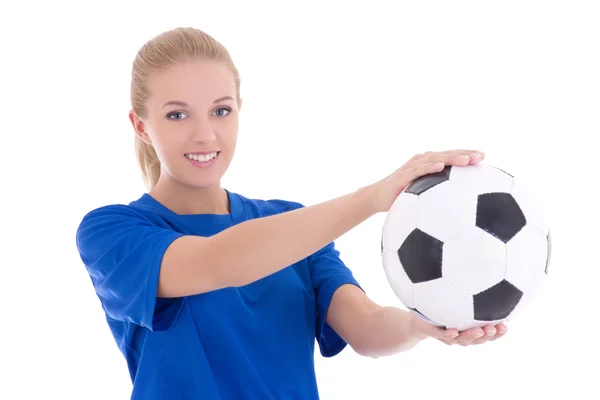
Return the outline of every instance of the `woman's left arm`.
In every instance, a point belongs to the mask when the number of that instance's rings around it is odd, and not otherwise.
[[[479,344],[499,338],[507,332],[505,324],[491,325],[480,328],[472,328],[459,333],[457,330],[440,328],[427,323],[410,312],[395,307],[381,306],[372,301],[360,288],[350,283],[339,287],[334,293],[326,318],[327,323],[360,355],[371,357],[378,357],[390,355],[411,349],[420,342],[429,337],[435,338],[449,345],[456,344],[462,345]]]

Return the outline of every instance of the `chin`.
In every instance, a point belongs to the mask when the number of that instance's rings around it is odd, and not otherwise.
[[[190,165],[182,166],[182,168],[173,176],[178,183],[188,188],[195,189],[204,189],[220,185],[221,178],[228,166],[227,158],[223,158],[218,160],[216,164],[206,168],[190,167]],[[218,156],[221,157],[222,153]]]
[[[220,180],[208,180],[204,179],[202,180],[186,179],[188,180],[180,181],[184,186],[185,186],[191,189],[207,189],[216,186],[220,185]]]

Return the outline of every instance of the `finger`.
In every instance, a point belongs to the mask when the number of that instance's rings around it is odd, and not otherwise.
[[[484,335],[477,339],[471,342],[471,345],[477,345],[482,344],[490,340],[495,336],[497,332],[496,328],[492,325],[488,325],[482,328],[484,333]]]
[[[403,183],[407,183],[412,181],[422,176],[433,173],[439,172],[443,170],[446,164],[439,162],[432,162],[430,163],[422,163],[414,165],[405,169],[400,169],[397,175]]]
[[[459,335],[459,332],[455,329],[449,329],[437,328],[437,330],[432,334],[430,336],[435,338],[445,344],[450,346],[456,343],[456,339]]]
[[[483,330],[485,334],[485,337],[493,337],[495,336],[497,332],[497,328],[493,325],[487,325],[483,327]]]
[[[457,150],[452,150],[441,152],[442,153],[447,153],[457,155],[471,155],[478,154],[482,156],[486,155],[485,154],[484,152],[480,150],[470,149],[455,149]]]
[[[420,163],[441,163],[445,166],[463,166],[468,165],[471,161],[470,155],[466,154],[451,154],[440,153],[436,154],[431,154],[415,162]]]
[[[485,157],[485,154],[481,153],[474,153],[470,155],[470,164],[473,165],[477,164],[482,161]]]
[[[436,326],[425,322],[422,326],[423,333],[425,337],[431,337],[442,341],[447,340],[451,340],[459,336],[459,332],[455,329],[448,329],[441,327]],[[421,321],[417,321],[420,323]]]
[[[446,153],[432,153],[415,162],[441,162],[447,165],[451,165],[462,166],[481,161],[483,158],[483,154],[480,152],[471,152],[467,153],[455,152],[450,152]]]
[[[452,156],[463,155],[471,155],[478,154],[484,157],[484,152],[479,150],[469,149],[455,149],[457,150],[438,151],[440,152],[429,151],[423,152],[425,153],[418,154],[412,157],[411,160],[420,160],[424,158],[436,155],[448,155]]]
[[[494,341],[502,337],[506,334],[508,329],[506,325],[502,323],[498,324],[495,328],[496,329],[496,333],[490,340]]]
[[[439,339],[446,341],[452,341],[459,337],[459,332],[455,329],[442,329],[441,338]]]
[[[492,338],[485,335],[482,337],[471,342],[470,345],[480,345],[492,340]]]
[[[431,337],[437,339],[441,341],[450,341],[459,336],[459,333],[456,329],[441,327],[431,324],[417,318],[414,322],[419,326],[415,329],[419,332],[422,332],[418,335],[421,337]]]
[[[419,155],[415,156],[400,168],[396,172],[403,173],[407,172],[411,174],[410,181],[424,175],[441,171],[446,166],[465,166],[471,164],[476,164],[482,160],[484,156],[482,151],[453,151],[433,153],[435,152],[429,152],[423,155]]]
[[[400,169],[408,168],[412,168],[418,165],[434,163],[441,163],[447,166],[466,166],[472,162],[481,161],[481,153],[469,153],[465,154],[452,152],[443,152],[441,153],[431,153],[418,158],[412,159]]]
[[[481,338],[485,335],[483,329],[479,327],[474,327],[462,332],[457,339],[458,343],[464,346],[469,344],[474,341]]]
[[[473,160],[467,155],[432,154],[430,159],[423,159],[409,162],[394,173],[400,180],[401,185],[405,186],[414,180],[425,175],[440,172],[447,166],[465,166],[479,162],[481,159],[479,155]]]

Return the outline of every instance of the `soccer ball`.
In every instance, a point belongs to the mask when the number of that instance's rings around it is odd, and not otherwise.
[[[441,172],[423,176],[413,182],[397,197],[385,219],[381,240],[381,251],[384,270],[388,281],[395,294],[404,305],[415,314],[433,325],[462,331],[470,328],[510,321],[527,305],[547,276],[551,246],[549,227],[543,213],[523,182],[502,170],[490,165],[481,163],[476,165],[447,167]]]

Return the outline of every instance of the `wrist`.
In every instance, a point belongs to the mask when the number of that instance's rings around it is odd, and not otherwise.
[[[361,354],[376,357],[391,355],[406,351],[411,349],[422,341],[425,337],[419,334],[415,323],[413,323],[414,314],[403,309],[391,306],[382,306],[373,311],[369,314],[369,318],[364,324],[367,328],[370,334],[362,336],[369,339],[361,344]]]
[[[433,329],[437,329],[434,326],[420,318],[412,312],[408,311],[409,317],[408,315],[409,324],[408,322],[409,330],[409,334],[414,340],[421,341],[430,337]]]
[[[375,185],[371,184],[360,188],[354,192],[354,197],[360,203],[360,208],[366,212],[370,216],[372,216],[381,212],[383,212],[377,206]]]

